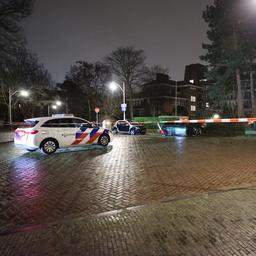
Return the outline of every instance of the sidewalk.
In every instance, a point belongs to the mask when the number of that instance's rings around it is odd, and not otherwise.
[[[14,140],[14,132],[0,131],[0,143],[11,142]]]
[[[232,190],[224,192],[216,192],[199,196],[176,200],[164,203],[159,203],[97,215],[90,217],[75,217],[56,223],[40,226],[21,229],[5,234],[0,234],[0,255],[107,255],[128,255],[147,256],[156,255],[160,256],[165,255],[196,255],[228,256],[233,255],[256,255],[256,189],[245,189],[241,190]]]

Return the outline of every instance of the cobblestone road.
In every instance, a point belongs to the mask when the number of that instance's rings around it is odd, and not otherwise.
[[[148,135],[144,136],[116,136],[112,145],[105,149],[96,146],[92,149],[74,150],[70,152],[66,150],[50,156],[45,156],[39,152],[29,153],[15,149],[12,143],[0,144],[0,231],[9,230],[19,227],[51,222],[81,216],[85,217],[109,211],[156,202],[161,202],[180,197],[210,191],[226,190],[231,188],[250,187],[256,186],[256,140],[248,138],[167,138]]]
[[[0,249],[1,255],[10,256],[25,255],[48,256],[52,255],[59,256],[65,255],[116,256],[235,256],[256,255],[256,219],[255,215],[256,209],[256,190],[247,189],[222,192],[212,193],[185,199],[172,201],[165,203],[156,203],[145,206],[99,216],[83,217],[39,227],[35,227],[0,237]]]

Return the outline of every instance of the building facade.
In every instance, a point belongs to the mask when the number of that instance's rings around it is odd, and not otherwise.
[[[184,81],[178,81],[170,80],[168,75],[162,74],[156,74],[156,79],[142,85],[142,91],[135,96],[133,101],[134,111],[134,116],[149,116],[174,115],[196,117],[204,117],[210,109],[207,93],[207,82],[204,76],[206,68],[200,64],[193,64],[186,67]]]

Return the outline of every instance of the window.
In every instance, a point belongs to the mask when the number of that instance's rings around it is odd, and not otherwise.
[[[59,127],[68,128],[74,128],[75,126],[74,122],[73,124],[73,119],[71,118],[62,118],[64,119],[59,119],[60,121]]]
[[[206,108],[209,108],[210,107],[209,102],[206,102]]]
[[[55,127],[62,128],[71,128],[75,127],[75,123],[74,125],[72,118],[64,118],[60,119],[52,119],[45,122],[42,126],[43,127],[53,127],[57,128]]]
[[[117,125],[122,126],[129,126],[129,123],[125,121],[119,121]]]
[[[60,124],[60,119],[52,119],[47,121],[40,127],[61,127],[59,126]]]
[[[196,111],[196,106],[195,105],[191,105],[191,111]]]
[[[31,128],[35,126],[36,126],[36,124],[40,121],[36,120],[25,120],[25,126],[23,127],[27,128]]]
[[[191,96],[191,102],[196,102],[196,97],[195,96]]]
[[[89,127],[87,128],[91,127],[91,124],[87,122],[86,121],[81,119],[73,118],[72,120],[74,124],[74,128],[75,127],[79,128],[83,126],[84,127]]]

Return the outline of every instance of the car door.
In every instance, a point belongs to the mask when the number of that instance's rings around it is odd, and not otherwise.
[[[72,146],[76,146],[88,144],[92,144],[89,142],[91,141],[91,137],[95,135],[93,134],[98,131],[98,128],[96,127],[94,128],[91,123],[85,120],[77,118],[73,118],[73,122],[76,129],[74,135],[73,140],[71,144]]]
[[[40,128],[40,139],[38,135],[38,137],[41,141],[38,141],[38,144],[42,143],[40,142],[46,138],[53,138],[57,140],[60,146],[61,146],[62,136],[62,130],[60,126],[60,119],[56,118],[57,119],[51,119],[43,123]]]
[[[121,133],[128,133],[129,131],[129,123],[125,121],[119,121],[117,125],[118,131]]]
[[[75,144],[72,143],[76,140],[76,134],[79,129],[78,124],[75,123],[73,119],[74,118],[62,118],[60,122],[60,126],[62,130],[62,137],[61,141],[62,147],[67,147],[75,145]],[[80,124],[81,125],[82,121]]]

